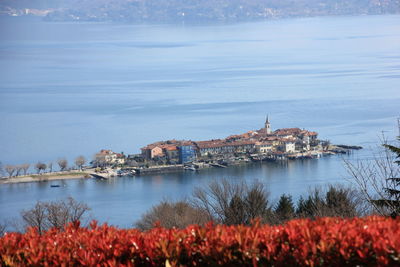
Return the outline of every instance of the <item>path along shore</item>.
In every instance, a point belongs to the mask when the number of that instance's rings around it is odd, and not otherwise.
[[[4,177],[0,179],[0,184],[8,184],[21,183],[38,182],[55,181],[59,180],[80,179],[89,179],[91,178],[89,169],[84,171],[78,171],[56,172],[40,174],[32,175],[27,175],[15,177],[8,178]]]

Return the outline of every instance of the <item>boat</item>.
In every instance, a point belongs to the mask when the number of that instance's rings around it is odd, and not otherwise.
[[[197,169],[193,166],[186,166],[185,165],[184,170],[197,171]]]
[[[132,177],[135,176],[136,172],[135,170],[131,169],[129,170],[120,170],[117,172],[117,176],[119,177],[126,176]]]
[[[59,187],[61,186],[57,184],[54,184],[50,185],[50,187]]]

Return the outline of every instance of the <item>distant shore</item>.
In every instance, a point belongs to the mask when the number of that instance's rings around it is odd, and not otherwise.
[[[9,184],[22,183],[39,182],[56,181],[60,180],[81,179],[90,179],[91,177],[88,171],[86,169],[85,171],[81,171],[57,172],[38,174],[34,174],[15,177],[8,178],[4,178],[0,179],[0,184]]]

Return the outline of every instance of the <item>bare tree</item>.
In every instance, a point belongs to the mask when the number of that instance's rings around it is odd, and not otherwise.
[[[100,153],[97,153],[94,157],[93,163],[94,167],[105,167],[107,163],[107,161],[105,155]]]
[[[42,202],[37,202],[34,208],[31,209],[27,211],[22,211],[21,214],[22,218],[28,226],[32,227],[36,227],[39,232],[40,233],[41,233],[46,229],[50,226],[49,225],[47,221],[46,208],[45,204]]]
[[[61,171],[63,171],[67,168],[68,164],[68,161],[65,159],[59,159],[57,162],[59,166]]]
[[[142,230],[148,230],[154,227],[157,222],[161,226],[167,228],[183,228],[189,225],[193,224],[197,224],[201,225],[207,223],[209,220],[208,214],[201,210],[197,209],[191,205],[186,201],[180,201],[175,203],[167,201],[162,201],[161,203],[155,206],[148,212],[143,215],[140,220],[135,223],[135,226]]]
[[[69,199],[53,202],[37,202],[34,208],[30,210],[21,212],[22,217],[27,226],[36,227],[40,233],[50,228],[54,227],[58,229],[62,229],[66,224],[70,222],[79,221],[85,219],[84,215],[91,209],[85,204],[77,201],[72,198],[67,198]]]
[[[80,169],[78,170],[82,170],[82,166],[86,163],[86,161],[85,157],[81,155],[82,156],[78,156],[75,160],[75,162],[76,166]]]
[[[26,163],[24,164],[22,164],[21,167],[23,171],[24,175],[26,175],[28,170],[30,166],[30,164]]]
[[[53,171],[53,163],[51,162],[50,161],[47,165],[47,167],[50,173],[54,172]]]
[[[382,215],[389,215],[396,216],[400,214],[400,162],[396,161],[396,157],[400,157],[400,153],[398,149],[396,155],[396,146],[389,145],[385,138],[383,140],[383,146],[379,149],[378,153],[374,154],[371,160],[358,161],[354,162],[349,161],[345,161],[345,165],[351,177],[350,181],[354,183],[361,192],[365,200],[371,204],[376,212]]]
[[[16,170],[16,167],[12,165],[5,165],[4,170],[5,168],[5,170],[9,176],[10,179]]]
[[[23,169],[22,170],[22,165],[15,165],[15,176],[19,176]]]
[[[267,221],[270,214],[271,216],[271,207],[268,198],[269,194],[261,183],[255,183],[250,186],[243,182],[238,184],[231,183],[224,179],[219,182],[213,182],[209,184],[207,188],[195,188],[193,195],[193,206],[207,213],[208,217],[212,218],[217,222],[230,225],[231,224],[250,224],[253,219],[260,218]]]
[[[36,162],[35,169],[37,170],[37,174],[40,174],[40,172],[45,170],[47,167],[45,163],[39,162],[37,164]]]
[[[90,208],[85,204],[77,201],[70,197],[66,200],[62,201],[46,203],[47,213],[47,218],[49,223],[51,227],[55,227],[59,229],[63,228],[66,223],[81,220],[83,216]]]

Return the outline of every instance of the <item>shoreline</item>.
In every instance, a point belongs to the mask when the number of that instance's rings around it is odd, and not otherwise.
[[[8,178],[4,178],[0,179],[0,185],[5,184],[13,184],[24,183],[39,182],[60,181],[64,180],[81,179],[91,179],[90,175],[87,171],[83,171],[79,173],[75,172],[71,172],[61,173],[62,172],[47,173],[39,175],[29,175],[17,177]]]
[[[58,181],[78,179],[92,179],[91,173],[94,173],[94,168],[90,168],[83,171],[57,172],[38,174],[34,174],[8,178],[0,178],[0,185],[5,184],[13,184],[24,183],[41,182]],[[149,168],[139,169],[136,170],[139,176],[145,176],[151,174],[161,174],[171,172],[177,172],[188,171],[183,164],[176,165],[153,166]],[[354,146],[337,145],[332,147],[326,151],[317,151],[320,156],[326,156],[347,153],[352,150],[357,150],[362,149],[362,147]],[[195,170],[196,171],[203,169],[220,167],[227,168],[234,165],[248,164],[254,162],[266,161],[261,159],[256,161],[247,161],[243,160],[229,163],[229,165],[211,164],[200,164],[193,163],[192,166],[199,164]],[[305,157],[295,158],[297,157],[287,157],[283,160],[298,160]]]

